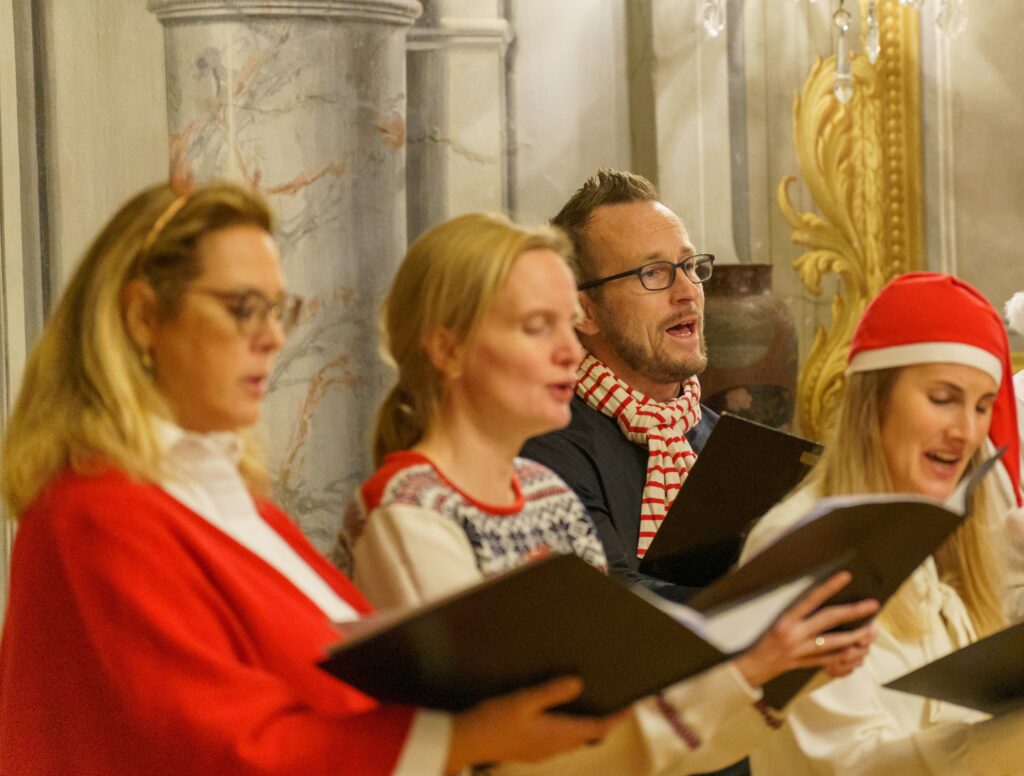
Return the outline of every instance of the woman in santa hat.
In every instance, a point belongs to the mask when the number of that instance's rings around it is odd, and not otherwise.
[[[934,273],[910,273],[890,282],[867,308],[854,335],[848,359],[847,382],[823,456],[800,489],[769,512],[750,533],[741,562],[747,560],[795,523],[820,497],[867,492],[911,492],[941,500],[949,497],[963,474],[976,466],[992,443],[1009,448],[1003,457],[1005,490],[991,476],[976,493],[970,515],[954,537],[915,571],[879,615],[878,640],[860,668],[796,700],[789,709],[788,725],[751,757],[753,774],[908,774],[1021,773],[1020,743],[1024,730],[1024,712],[991,719],[980,712],[882,688],[883,684],[1005,626],[1000,600],[1001,571],[996,537],[1006,510],[998,491],[1019,494],[1019,444],[1006,334],[998,313],[973,287],[953,277]]]

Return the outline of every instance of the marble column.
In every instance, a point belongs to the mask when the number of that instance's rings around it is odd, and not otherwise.
[[[409,90],[407,202],[409,239],[454,215],[477,210],[504,211],[508,204],[506,80],[505,54],[512,37],[510,25],[502,16],[499,0],[425,0],[423,16],[409,32],[407,62]]]
[[[148,5],[164,25],[171,167],[200,181],[227,177],[257,186],[269,199],[278,217],[278,236],[289,288],[308,299],[307,313],[285,347],[274,374],[264,420],[276,498],[321,548],[331,541],[349,498],[370,469],[370,432],[377,405],[392,377],[377,353],[376,311],[405,247],[405,42],[407,29],[422,9],[414,0],[149,0]]]

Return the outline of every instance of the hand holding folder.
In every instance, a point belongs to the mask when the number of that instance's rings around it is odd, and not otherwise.
[[[972,491],[1000,458],[1001,450],[963,479],[946,503],[913,494],[864,494],[821,499],[803,518],[733,573],[691,598],[687,603],[705,613],[712,613],[733,600],[763,588],[769,580],[796,577],[823,563],[833,563],[853,573],[853,582],[830,600],[830,604],[847,603],[868,598],[884,603],[893,595],[905,579],[949,538],[964,520]],[[781,709],[811,679],[815,670],[789,672],[768,683],[764,688],[766,702]]]
[[[638,699],[712,667],[751,646],[793,602],[832,572],[825,566],[792,580],[779,581],[754,595],[740,597],[709,617],[640,589],[631,590],[572,555],[552,555],[490,579],[375,627],[372,622],[349,632],[351,639],[335,647],[322,666],[339,678],[380,700],[458,711],[484,700],[564,674],[583,678],[584,692],[563,710],[600,716],[623,708]]]
[[[389,615],[347,628],[348,640],[334,648],[321,665],[337,677],[381,701],[460,711],[486,699],[563,675],[579,676],[584,681],[584,692],[563,710],[590,715],[605,715],[676,682],[702,672],[751,647],[796,600],[840,567],[853,571],[853,582],[830,601],[839,604],[872,597],[882,604],[912,571],[953,532],[963,518],[964,503],[957,509],[927,499],[897,494],[824,500],[817,509],[748,564],[700,593],[690,607],[672,603],[641,589],[630,590],[573,555],[555,555],[530,563],[408,613]],[[789,671],[764,685],[766,702],[781,709],[818,669]],[[987,469],[983,466],[958,491],[962,501]]]

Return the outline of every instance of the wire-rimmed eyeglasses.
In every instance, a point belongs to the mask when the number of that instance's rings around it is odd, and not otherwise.
[[[295,294],[284,293],[277,300],[271,300],[258,291],[235,292],[190,286],[187,290],[212,297],[224,303],[226,309],[235,321],[239,333],[244,337],[253,337],[265,330],[271,316],[278,322],[285,335],[293,329],[300,316],[303,300]]]
[[[580,284],[578,290],[587,290],[611,281],[635,275],[647,291],[658,291],[670,288],[675,281],[677,270],[682,270],[686,277],[694,284],[701,284],[708,280],[712,275],[715,256],[711,254],[697,254],[677,262],[663,260],[655,261],[630,270]]]

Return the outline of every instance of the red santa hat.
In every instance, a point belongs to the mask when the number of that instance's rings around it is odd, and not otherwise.
[[[865,309],[852,340],[846,374],[927,363],[953,363],[971,366],[990,374],[999,387],[993,407],[989,438],[997,448],[1007,447],[1002,460],[1011,481],[1017,505],[1021,507],[1019,438],[1008,339],[1001,317],[980,292],[958,278],[938,273],[916,272],[898,277],[886,285]]]

